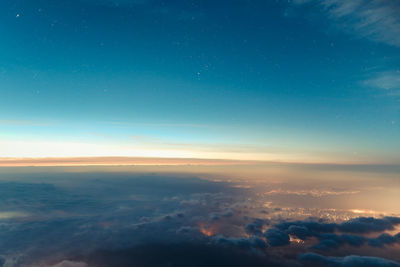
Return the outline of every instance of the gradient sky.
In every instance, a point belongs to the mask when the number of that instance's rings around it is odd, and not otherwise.
[[[291,1],[233,0],[228,1],[190,0],[185,1],[133,0],[2,0],[0,4],[0,157],[142,156],[274,160],[304,162],[335,162],[400,163],[400,27],[400,4],[396,1],[295,0]]]

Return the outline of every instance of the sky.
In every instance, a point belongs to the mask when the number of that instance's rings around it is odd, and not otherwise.
[[[101,0],[36,0],[2,0],[0,6],[0,158],[79,157],[166,157],[297,162],[400,164],[400,6],[397,1],[385,0],[372,1],[316,0],[273,1],[249,0],[218,1]]]
[[[400,2],[396,0],[218,0],[0,0],[0,267],[147,267],[160,266],[183,267],[223,266],[340,267],[400,267],[400,77]]]

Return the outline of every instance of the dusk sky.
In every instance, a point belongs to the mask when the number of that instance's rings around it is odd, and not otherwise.
[[[0,267],[400,267],[400,0],[19,0],[0,0]]]
[[[1,0],[0,8],[0,157],[7,158],[106,156],[203,158],[303,162],[398,164],[400,159],[400,7],[397,1],[384,0],[378,1],[311,0],[277,1],[238,0],[226,1],[92,0],[57,1],[43,0]]]

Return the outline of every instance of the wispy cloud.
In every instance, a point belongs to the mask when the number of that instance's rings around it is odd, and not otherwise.
[[[330,19],[342,29],[346,31],[357,35],[362,38],[366,38],[375,41],[384,43],[395,46],[400,47],[400,2],[395,0],[354,0],[350,1],[346,0],[293,0],[296,5],[314,4],[326,13]]]
[[[385,90],[389,93],[388,94],[396,97],[400,97],[400,70],[395,70],[397,71],[390,71],[382,72],[377,74],[372,78],[365,81],[364,84],[368,86],[377,88]]]

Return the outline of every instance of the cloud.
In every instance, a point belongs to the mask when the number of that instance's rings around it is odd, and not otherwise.
[[[395,46],[400,47],[400,1],[384,0],[354,0],[350,1],[346,0],[296,0],[293,2],[299,5],[310,4],[314,4],[326,14],[337,26],[347,32],[352,33],[362,38],[366,38],[378,42],[384,43]]]
[[[388,94],[393,96],[400,97],[400,73],[399,69],[394,71],[390,71],[382,72],[377,74],[372,78],[368,80],[364,81],[364,85],[385,90]]]
[[[347,190],[340,191],[339,189],[338,191],[332,190],[320,190],[316,189],[308,190],[288,190],[278,189],[274,189],[267,192],[265,193],[268,194],[273,195],[284,194],[291,195],[306,196],[319,197],[334,196],[350,194],[356,194],[360,192],[356,190],[349,191]]]
[[[224,216],[222,217],[232,217],[234,214],[232,209],[228,209],[220,215]]]
[[[385,217],[381,218],[365,217],[359,217],[342,223],[337,225],[337,229],[343,232],[354,233],[365,233],[376,232],[394,229],[394,226],[400,224],[400,217]]]
[[[63,261],[49,267],[87,267],[88,265],[86,263],[82,262],[78,262],[66,260],[63,260]]]
[[[274,228],[269,228],[264,234],[268,241],[268,244],[272,246],[282,246],[290,244],[290,238],[288,234],[278,229]]]
[[[378,236],[379,237],[369,239],[369,245],[372,246],[378,247],[382,247],[385,245],[392,244],[400,241],[396,236],[393,236],[386,233],[384,233]]]
[[[341,237],[346,243],[352,246],[358,247],[362,245],[366,242],[366,238],[365,238],[361,236],[353,235],[343,234]]]
[[[307,239],[307,238],[312,236],[312,234],[307,227],[303,226],[294,225],[290,225],[286,232],[291,235],[293,235],[303,240]]]
[[[396,243],[400,243],[400,233],[396,235],[392,235],[384,233],[376,237],[371,238],[363,237],[365,236],[342,234],[344,235],[334,234],[323,234],[316,236],[319,240],[319,243],[311,247],[314,249],[326,251],[333,249],[337,249],[345,244],[356,247],[360,247],[367,243],[369,246],[382,248],[386,245],[391,245]]]
[[[399,263],[382,258],[352,255],[343,257],[334,257],[324,256],[319,254],[313,253],[305,253],[300,255],[299,259],[313,266],[332,266],[355,267],[366,267],[364,266],[372,267],[376,266],[377,267],[400,267]]]
[[[312,247],[312,248],[320,250],[328,250],[336,248],[339,248],[343,243],[344,242],[342,238],[339,236],[335,234],[323,234],[319,236],[320,240],[320,242]]]
[[[190,234],[197,233],[195,234],[199,233],[199,232],[198,228],[190,226],[183,226],[176,230],[177,235],[178,234]]]
[[[228,218],[233,216],[234,214],[232,210],[233,209],[227,209],[223,212],[214,213],[210,214],[210,218],[212,221],[216,221],[220,219],[221,217]]]
[[[313,249],[325,251],[339,248],[346,244],[355,247],[359,247],[367,243],[369,246],[380,247],[396,243],[400,243],[400,233],[393,236],[385,233],[373,238],[368,238],[362,235],[379,232],[383,232],[387,230],[393,230],[396,225],[400,224],[400,217],[385,217],[381,218],[365,217],[360,217],[339,223],[329,223],[309,221],[282,222],[274,226],[274,228],[268,229],[269,236],[267,238],[271,246],[288,245],[289,235],[305,241],[311,237],[316,238],[320,241],[311,247]],[[340,235],[340,232],[345,233]]]
[[[0,251],[8,258],[23,250],[23,254],[16,259],[14,266],[36,266],[36,262],[41,262],[51,255],[56,255],[60,257],[52,260],[64,260],[66,256],[78,252],[84,254],[97,249],[112,249],[116,247],[130,247],[151,242],[171,242],[202,241],[207,237],[198,230],[198,222],[207,218],[212,211],[222,215],[223,221],[236,217],[229,208],[241,196],[239,188],[233,188],[227,183],[203,180],[196,177],[118,173],[44,173],[40,172],[13,182],[0,182],[0,207],[15,214],[22,211],[28,215],[24,217],[9,216],[3,221],[0,231],[0,239],[8,242],[0,242]],[[192,199],[199,200],[191,205],[181,205],[182,201]],[[234,197],[230,194],[232,190],[239,193]],[[69,179],[72,175],[75,179]]]
[[[360,217],[349,220],[338,224],[336,223],[329,223],[310,221],[300,221],[288,222],[284,221],[274,226],[280,230],[304,240],[312,236],[320,236],[324,233],[332,233],[335,231],[339,231],[345,233],[352,233],[365,234],[375,232],[381,232],[387,230],[393,230],[396,225],[400,224],[400,217],[391,217],[386,217],[381,218],[367,217]]]
[[[248,234],[257,235],[261,235],[262,233],[262,229],[264,225],[268,225],[269,223],[269,221],[256,218],[253,222],[249,223],[245,226],[245,230]]]
[[[331,233],[335,230],[336,224],[332,223],[326,223],[311,221],[302,221],[286,222],[284,221],[274,226],[277,228],[283,231],[288,231],[289,234],[292,230],[292,234],[297,236],[298,238],[302,238],[306,239],[308,237],[317,235],[320,233]],[[295,228],[291,226],[296,226],[300,228]],[[299,231],[300,229],[301,227],[301,231]]]
[[[30,216],[5,219],[0,232],[0,239],[8,241],[0,244],[0,249],[7,260],[22,251],[14,266],[44,266],[36,263],[49,262],[65,267],[69,264],[85,263],[89,266],[152,266],[156,265],[193,266],[193,261],[199,262],[196,266],[261,266],[290,265],[288,259],[296,259],[298,253],[310,251],[322,251],[326,253],[347,253],[352,250],[381,255],[387,252],[384,248],[396,250],[400,235],[386,235],[385,230],[392,230],[400,221],[399,217],[384,217],[378,218],[362,217],[338,223],[331,223],[319,218],[289,221],[283,213],[287,208],[267,205],[262,195],[259,199],[252,195],[252,189],[235,187],[235,183],[211,181],[186,175],[178,176],[170,174],[92,173],[47,173],[37,172],[21,178],[19,174],[6,178],[12,180],[16,177],[21,180],[0,183],[0,208],[25,212]],[[298,218],[298,211],[291,208],[289,218]],[[210,220],[210,215],[218,215],[219,219],[215,221]],[[259,214],[261,209],[268,209],[270,213]],[[296,239],[307,240],[302,242]]]
[[[179,267],[190,266],[195,267],[206,266],[210,267],[217,266],[234,266],[238,267],[251,266],[296,266],[283,259],[273,255],[265,256],[265,255],[242,250],[242,249],[235,246],[224,246],[209,244],[183,243],[178,244],[174,243],[170,244],[149,244],[133,247],[128,249],[110,250],[100,250],[93,253],[85,259],[89,266],[105,267],[106,266],[130,266],[134,267],[149,266],[172,266]]]
[[[262,239],[258,237],[245,238],[243,237],[227,237],[229,238],[219,235],[213,237],[213,240],[216,244],[221,245],[235,246],[243,249],[256,248],[265,248],[267,247],[267,243]]]
[[[319,239],[319,243],[311,247],[314,249],[325,251],[327,251],[333,249],[337,249],[346,244],[351,245],[349,246],[359,247],[366,243],[368,239],[362,236],[353,235],[349,235],[345,234],[346,235],[328,234],[323,234],[316,237]]]

